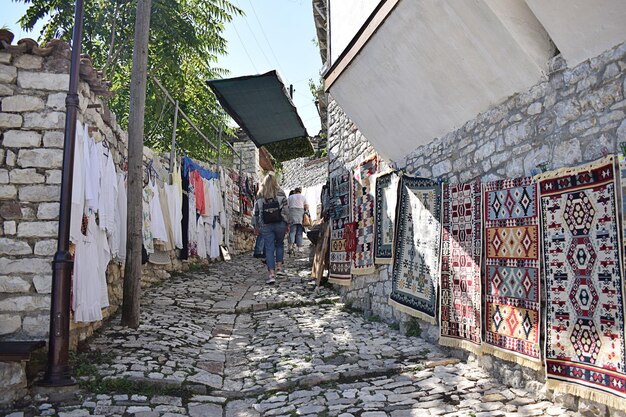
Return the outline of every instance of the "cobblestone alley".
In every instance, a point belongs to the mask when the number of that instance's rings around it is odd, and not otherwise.
[[[393,417],[438,415],[487,417],[500,416],[579,415],[549,402],[535,400],[529,393],[500,384],[479,368],[450,357],[444,350],[417,337],[407,337],[387,324],[363,318],[359,312],[349,311],[329,288],[316,290],[304,259],[291,261],[290,276],[281,278],[275,286],[265,286],[262,265],[248,255],[235,257],[232,262],[211,265],[208,271],[189,272],[148,290],[143,294],[142,323],[138,331],[120,327],[118,318],[113,320],[84,347],[74,360],[74,370],[82,380],[79,394],[37,394],[23,404],[21,409],[9,411],[9,416],[53,415],[62,417],[94,415],[113,416],[207,416],[214,417],[292,416]]]

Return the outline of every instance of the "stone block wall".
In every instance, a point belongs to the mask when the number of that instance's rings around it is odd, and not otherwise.
[[[463,182],[478,178],[489,180],[530,175],[532,169],[546,162],[548,170],[577,165],[594,160],[606,154],[620,152],[619,143],[626,140],[626,44],[621,44],[597,57],[582,63],[574,68],[566,68],[564,61],[558,57],[551,62],[551,73],[544,80],[527,91],[514,95],[502,103],[487,110],[468,122],[464,126],[412,151],[405,161],[398,161],[401,166],[406,165],[407,172],[418,172],[424,176],[436,178],[443,177],[452,182]]]
[[[66,43],[56,41],[44,55],[36,55],[42,51],[12,46],[0,51],[0,340],[46,339],[48,333],[51,284],[51,260],[56,250],[65,114],[65,99],[69,83],[70,49]],[[121,129],[101,96],[103,84],[82,80],[79,85],[79,120],[89,126],[91,136],[97,141],[105,140],[111,151],[118,173],[127,153],[127,133]],[[123,265],[111,260],[107,272],[108,289],[111,307],[102,312],[105,318],[114,313],[122,303]],[[186,269],[188,261],[179,261],[173,250],[170,255],[172,262],[166,266],[145,264],[141,284],[146,285],[168,278],[169,272]],[[102,323],[71,323],[71,344],[75,345],[93,333]],[[246,231],[235,230],[235,221],[231,221],[234,253],[250,250],[253,245]],[[144,148],[144,162],[154,158],[156,167],[165,173],[168,167],[168,160]],[[88,73],[94,69],[82,63],[81,74]]]
[[[291,190],[297,187],[304,188],[326,183],[328,176],[328,157],[315,159],[307,158],[299,158],[284,162],[280,183],[281,187],[286,190]]]
[[[550,170],[590,162],[607,154],[621,152],[620,144],[626,141],[626,44],[622,44],[573,68],[568,68],[559,56],[550,63],[550,73],[538,84],[526,91],[515,95],[485,111],[459,128],[416,149],[407,149],[407,158],[403,161],[391,161],[390,164],[403,168],[409,174],[433,178],[443,178],[451,182],[464,182],[479,178],[485,181],[531,175],[532,170],[543,164]],[[411,317],[388,306],[388,298],[391,292],[391,266],[380,266],[374,274],[354,277],[351,288],[341,287],[342,298],[368,315],[376,315],[388,322],[399,322],[401,327],[406,327]],[[451,351],[457,355],[468,356],[496,376],[517,387],[523,387],[541,397],[549,398],[581,410],[595,410],[591,415],[618,415],[618,412],[609,412],[605,406],[568,395],[552,393],[545,389],[543,374],[488,355],[476,357],[461,351]],[[346,169],[352,169],[361,158],[366,157],[375,150],[331,98],[329,105],[329,173],[331,177]],[[438,340],[439,328],[419,321],[424,337],[434,342]]]
[[[249,140],[242,141],[233,143],[233,147],[237,153],[239,153],[242,157],[242,172],[254,175],[257,181],[262,180],[262,174],[259,161],[259,150],[253,142]],[[239,164],[239,159],[235,157],[235,164]]]
[[[47,339],[49,327],[51,281],[52,276],[51,261],[56,249],[58,226],[61,173],[64,141],[65,101],[69,84],[70,52],[69,44],[55,40],[42,49],[28,42],[0,49],[0,340],[12,340]],[[90,134],[96,141],[107,141],[118,173],[127,156],[127,133],[121,129],[102,98],[109,90],[87,60],[81,64],[78,120],[89,126]],[[0,363],[0,404],[21,396],[26,385],[24,363]],[[104,320],[118,310],[122,303],[123,265],[113,260],[106,271],[110,305],[103,313]],[[167,265],[145,264],[142,275],[142,287],[170,278],[170,272],[188,269],[189,261],[180,261],[174,250],[170,254],[171,263]],[[231,217],[231,247],[238,253],[251,250],[255,241],[248,230],[235,229],[236,222]],[[74,347],[101,326],[103,322],[75,323],[71,320],[70,343]],[[168,156],[160,156],[144,147],[144,163],[154,159],[154,166],[165,175],[169,165]]]

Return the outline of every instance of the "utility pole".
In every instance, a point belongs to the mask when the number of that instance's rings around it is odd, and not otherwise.
[[[141,278],[142,268],[141,260],[142,238],[143,151],[145,106],[147,83],[147,69],[150,23],[151,0],[138,0],[135,27],[132,72],[131,76],[128,139],[128,158],[127,249],[123,290],[122,324],[132,328],[139,327],[140,313]]]

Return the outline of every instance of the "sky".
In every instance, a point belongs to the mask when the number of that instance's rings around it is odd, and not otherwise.
[[[218,66],[229,70],[232,77],[265,73],[271,70],[277,70],[287,87],[292,83],[295,90],[293,100],[309,134],[314,135],[318,133],[320,128],[320,120],[308,84],[310,78],[319,83],[319,72],[322,65],[319,51],[315,43],[316,37],[311,0],[229,0],[245,12],[244,16],[236,17],[226,25],[225,36],[228,42],[228,54],[219,59]],[[0,28],[5,26],[15,34],[15,41],[25,37],[38,38],[40,26],[32,33],[22,31],[17,22],[27,8],[26,4],[5,0],[0,0],[3,4],[0,16]]]

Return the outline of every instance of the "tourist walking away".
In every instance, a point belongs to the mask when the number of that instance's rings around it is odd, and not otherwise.
[[[287,247],[290,254],[293,255],[292,249],[292,244],[294,243],[291,237],[291,233],[289,233],[287,235],[287,239],[288,245]],[[292,189],[289,193],[288,202],[290,197],[295,193],[295,188],[293,191]],[[289,225],[291,225],[290,218],[289,220]]]
[[[284,240],[288,227],[289,211],[287,198],[283,190],[279,187],[274,173],[270,172],[264,179],[260,187],[257,199],[254,206],[253,224],[257,232],[263,239],[267,268],[269,274],[267,284],[274,284],[276,275],[286,275],[283,264],[284,258]]]
[[[290,250],[295,250],[296,249],[301,252],[303,245],[303,234],[304,230],[303,223],[303,218],[308,209],[308,204],[305,197],[302,193],[302,187],[298,187],[293,191],[295,192],[288,197],[289,214],[290,232],[290,237],[289,241],[291,245]]]

